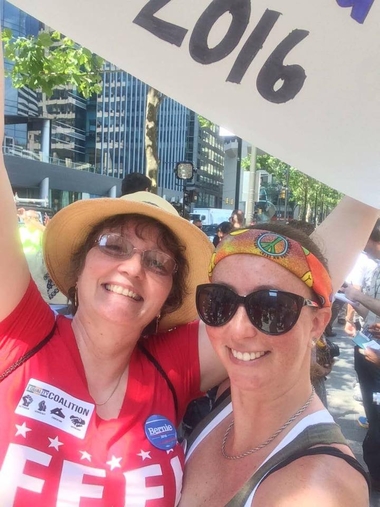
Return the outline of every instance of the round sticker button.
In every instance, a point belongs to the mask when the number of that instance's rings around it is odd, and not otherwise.
[[[177,443],[177,434],[175,426],[171,423],[169,419],[161,415],[152,415],[146,420],[144,429],[146,436],[150,443],[157,448],[162,450],[166,450],[173,449]]]

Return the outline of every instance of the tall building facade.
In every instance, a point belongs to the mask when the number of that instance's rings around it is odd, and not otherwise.
[[[12,149],[18,146],[22,147],[26,149],[28,141],[28,118],[38,117],[38,102],[36,93],[28,88],[16,89],[12,87],[10,78],[5,78],[5,97],[4,110],[6,119],[5,132],[5,145]],[[21,36],[34,35],[38,33],[41,24],[33,18],[4,0],[0,0],[1,27],[11,29],[15,37]],[[4,62],[5,70],[9,70],[13,63],[7,61]]]
[[[51,97],[27,89],[15,90],[7,79],[6,92],[6,133],[4,149],[13,186],[22,197],[47,197],[59,208],[77,199],[105,195],[120,195],[121,179],[130,172],[146,172],[145,150],[145,116],[148,86],[129,74],[107,63],[104,67],[104,76],[102,93],[89,99],[79,96],[73,87],[67,86],[56,89]],[[194,205],[215,207],[222,205],[223,167],[223,144],[218,135],[216,126],[201,130],[197,114],[166,96],[161,103],[158,114],[157,140],[159,164],[158,183],[158,193],[170,201],[180,203],[184,195],[183,181],[176,178],[175,167],[178,162],[191,161],[196,169],[193,181],[186,183],[193,191]],[[43,25],[4,0],[0,0],[2,25],[11,28],[15,36],[36,35]],[[59,178],[53,167],[59,165]],[[15,157],[23,157],[22,162]]]
[[[92,174],[85,165],[85,119],[82,123],[83,127],[77,128],[78,115],[72,115],[72,101],[76,106],[79,102],[81,110],[85,112],[86,108],[73,90],[57,90],[50,100],[40,94],[27,88],[17,89],[13,88],[10,78],[5,79],[5,132],[3,144],[4,159],[13,189],[19,197],[33,199],[45,199],[55,211],[76,200],[88,196],[117,195],[119,187],[119,180]],[[15,37],[22,36],[37,35],[42,27],[41,23],[4,0],[0,0],[0,18],[2,28],[10,28]],[[12,62],[4,61],[5,70],[10,70]],[[73,129],[75,133],[75,144],[71,138]],[[74,129],[68,128],[70,122],[74,124]],[[77,160],[82,162],[77,165]]]
[[[145,173],[146,166],[145,155],[145,116],[148,86],[129,74],[106,64],[105,69],[102,94],[97,97],[95,106],[93,100],[89,103],[88,114],[87,161],[95,166],[97,172],[120,178],[131,172],[138,172]],[[174,169],[177,162],[184,160],[186,151],[189,125],[192,114],[188,109],[168,97],[163,99],[159,108],[157,128],[157,140],[159,163],[159,174],[158,185],[164,193],[175,191],[178,184],[175,177]]]
[[[223,204],[224,161],[225,157],[224,146],[224,142],[219,136],[219,127],[215,125],[211,125],[203,128],[198,128],[198,134],[195,138],[195,142],[197,157],[197,165],[198,171],[196,177],[196,182],[195,187],[197,198],[196,207],[205,207],[222,208]],[[198,119],[195,117],[195,122],[199,124]]]

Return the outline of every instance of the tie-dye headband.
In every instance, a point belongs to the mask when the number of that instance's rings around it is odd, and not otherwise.
[[[257,229],[239,229],[225,236],[212,256],[209,267],[209,278],[211,279],[212,273],[216,265],[224,258],[230,255],[239,254],[247,254],[260,256],[275,262],[282,266],[302,280],[307,286],[313,290],[318,297],[322,307],[330,307],[332,299],[332,288],[330,276],[325,268],[319,260],[310,252],[296,241],[274,232]]]

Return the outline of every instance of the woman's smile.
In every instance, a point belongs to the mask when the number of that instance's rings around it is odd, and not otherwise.
[[[125,296],[129,298],[131,298],[137,301],[142,301],[143,299],[140,295],[136,293],[131,290],[119,285],[113,284],[104,284],[105,289],[110,292]]]
[[[238,359],[240,361],[247,362],[255,360],[260,358],[268,353],[268,352],[264,351],[250,352],[241,352],[231,348],[231,352],[234,358]]]

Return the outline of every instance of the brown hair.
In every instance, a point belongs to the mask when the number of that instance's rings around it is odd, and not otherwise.
[[[185,246],[181,244],[177,237],[163,224],[155,219],[138,214],[119,214],[105,220],[96,225],[89,234],[85,242],[74,254],[71,261],[71,273],[73,278],[77,279],[83,269],[86,257],[88,253],[93,247],[100,234],[106,229],[114,230],[122,227],[130,222],[134,222],[135,228],[135,233],[139,238],[143,239],[146,231],[153,229],[158,232],[157,244],[159,248],[170,252],[177,264],[177,270],[173,275],[173,283],[171,291],[161,310],[161,316],[176,310],[182,305],[184,298],[187,294],[187,280],[189,272],[189,268],[188,263],[184,255]],[[72,304],[72,311],[74,315],[76,310],[74,306],[76,287],[71,287],[68,292],[68,297]]]

